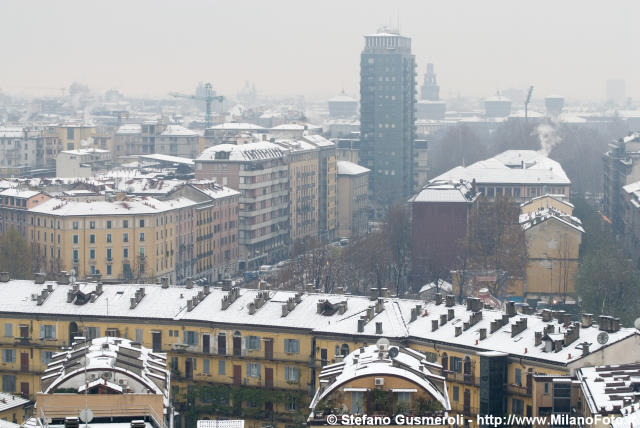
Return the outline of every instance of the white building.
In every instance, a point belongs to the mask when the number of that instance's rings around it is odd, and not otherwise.
[[[111,164],[111,153],[109,150],[97,149],[82,149],[61,151],[56,158],[56,177],[90,177],[96,173],[110,168]]]
[[[38,161],[37,151],[39,142],[42,136],[40,131],[19,127],[0,127],[0,167],[7,167],[36,166]]]
[[[193,159],[197,157],[199,152],[198,141],[200,135],[196,132],[179,125],[172,124],[167,126],[161,134],[157,137],[155,146],[156,148],[156,153],[187,158]]]

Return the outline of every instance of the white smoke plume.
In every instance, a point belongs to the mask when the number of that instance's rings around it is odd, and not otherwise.
[[[545,156],[549,156],[553,148],[559,144],[562,140],[560,136],[556,132],[556,128],[548,123],[540,123],[536,128],[533,134],[537,136],[539,140],[540,144],[539,152]]]

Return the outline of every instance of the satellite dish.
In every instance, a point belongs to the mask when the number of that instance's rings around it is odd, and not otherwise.
[[[88,423],[92,421],[94,416],[92,411],[88,408],[85,408],[79,412],[79,417],[83,423]]]
[[[636,329],[640,330],[640,318],[637,318],[634,323],[634,325]]]
[[[609,337],[608,333],[604,332],[598,333],[597,340],[599,344],[603,345],[607,343],[609,339]]]
[[[391,358],[395,358],[398,356],[399,352],[399,348],[394,346],[389,348],[388,353],[390,357]]]
[[[388,348],[389,350],[390,342],[388,339],[384,338],[380,338],[376,343],[377,346],[380,351],[386,351]]]

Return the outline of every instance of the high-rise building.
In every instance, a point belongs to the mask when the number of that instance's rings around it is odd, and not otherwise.
[[[388,29],[384,29],[375,34],[365,35],[365,47],[361,55],[361,135],[362,143],[360,153],[361,164],[371,170],[369,187],[373,202],[379,207],[385,207],[399,200],[406,200],[413,188],[413,145],[415,133],[415,122],[414,111],[416,98],[415,91],[415,58],[411,51],[411,39]]]

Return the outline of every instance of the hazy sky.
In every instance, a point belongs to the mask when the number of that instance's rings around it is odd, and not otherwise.
[[[331,96],[344,88],[349,94],[359,93],[359,57],[364,43],[363,34],[375,32],[379,26],[399,21],[402,34],[412,37],[420,82],[427,61],[435,62],[442,95],[490,96],[499,88],[536,86],[534,94],[539,97],[555,92],[571,98],[603,98],[606,78],[626,78],[628,95],[640,100],[640,24],[640,1],[537,0],[533,1],[424,0],[404,1],[343,0],[169,1],[154,0],[52,1],[0,1],[1,56],[0,89],[10,93],[60,94],[59,88],[80,80],[97,91],[116,87],[128,95],[164,96],[169,91],[192,92],[198,81],[211,81],[220,94],[234,95],[247,79],[263,94],[303,94],[310,98]]]

